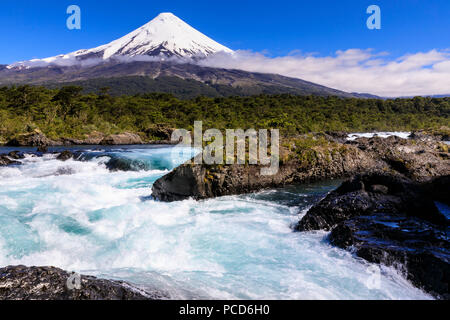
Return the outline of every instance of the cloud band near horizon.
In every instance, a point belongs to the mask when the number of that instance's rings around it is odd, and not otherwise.
[[[206,66],[239,69],[252,72],[274,73],[297,78],[340,90],[349,92],[368,93],[384,97],[391,97],[437,95],[443,95],[450,94],[450,50],[440,50],[434,49],[430,51],[404,55],[396,59],[389,59],[389,54],[385,52],[377,53],[370,49],[350,49],[343,51],[337,51],[335,55],[322,57],[311,54],[302,56],[298,54],[280,57],[269,57],[263,54],[249,51],[236,51],[233,55],[219,54],[208,58],[199,64]]]

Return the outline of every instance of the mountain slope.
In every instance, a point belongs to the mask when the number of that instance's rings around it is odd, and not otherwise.
[[[63,86],[74,85],[83,87],[85,93],[99,93],[101,89],[107,87],[111,95],[130,95],[150,93],[169,93],[181,99],[190,99],[198,96],[217,97],[242,96],[265,94],[285,94],[304,95],[309,94],[309,90],[304,90],[277,85],[271,85],[260,83],[255,84],[251,86],[234,86],[220,84],[206,83],[191,79],[182,79],[178,77],[162,76],[154,79],[150,77],[140,76],[125,76],[127,77],[105,78],[100,78],[81,81],[66,82],[60,83],[50,83],[44,84],[50,88],[59,88]],[[330,95],[324,92],[319,92],[315,95],[324,96]]]
[[[263,93],[271,94],[280,93],[289,93],[301,95],[308,95],[352,97],[357,97],[357,95],[333,89],[302,80],[273,74],[254,73],[240,70],[224,69],[204,67],[193,64],[185,64],[166,62],[140,62],[120,63],[110,61],[87,68],[50,66],[42,68],[32,68],[21,70],[6,70],[0,71],[0,85],[19,84],[49,85],[55,87],[59,83],[67,84],[75,82],[80,85],[88,84],[90,88],[94,91],[108,85],[106,79],[111,78],[117,88],[121,83],[130,89],[130,85],[126,82],[128,76],[146,77],[152,79],[159,79],[165,77],[174,77],[185,80],[190,79],[201,83],[205,86],[221,86],[220,95],[247,95]],[[137,93],[154,92],[154,87],[136,84],[137,92],[134,88],[130,93]],[[229,87],[228,94],[224,94],[225,87]],[[123,90],[118,90],[115,94],[123,94]],[[180,85],[186,82],[180,81]]]
[[[209,92],[209,96],[224,95],[246,95],[264,93],[288,93],[304,95],[311,94],[325,96],[358,97],[358,94],[347,93],[298,79],[272,74],[255,73],[238,70],[204,67],[199,65],[198,61],[214,54],[226,54],[233,55],[233,51],[201,33],[170,13],[162,13],[150,22],[121,38],[96,48],[76,51],[68,54],[42,59],[19,62],[0,69],[0,85],[19,84],[27,84],[59,86],[63,83],[76,83],[87,86],[92,90],[98,90],[100,85],[107,86],[111,82],[115,94],[124,94],[120,86],[128,88],[130,94],[137,93],[153,92],[162,88],[170,88],[169,92],[182,93],[190,96],[189,89],[197,88],[191,92]],[[193,80],[196,82],[177,81],[169,78],[177,77],[181,80]],[[172,88],[175,82],[182,88]],[[132,87],[128,82],[133,76]],[[107,78],[115,78],[108,82]],[[140,85],[139,80],[145,82]]]

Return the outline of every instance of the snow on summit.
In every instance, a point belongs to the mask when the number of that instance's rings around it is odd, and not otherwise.
[[[79,50],[68,54],[42,59],[37,59],[15,63],[7,68],[25,68],[45,66],[49,64],[54,64],[62,66],[67,66],[75,63],[93,59],[98,60],[106,60],[112,58],[117,58],[145,56],[164,59],[169,57],[188,58],[203,58],[209,55],[221,52],[232,53],[232,50],[218,43],[195,29],[173,14],[171,13],[162,13],[146,24],[121,38],[96,48]]]
[[[186,57],[205,56],[222,51],[231,53],[230,49],[218,43],[196,30],[180,19],[171,13],[162,13],[145,25],[123,37],[106,45],[90,50],[92,52],[103,52],[103,58],[107,59],[115,55],[126,55],[130,56],[143,55],[150,55],[154,56],[161,55]]]

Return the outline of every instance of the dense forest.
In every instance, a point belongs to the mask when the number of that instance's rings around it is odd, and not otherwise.
[[[205,128],[279,128],[284,135],[292,135],[309,132],[336,131],[412,130],[426,128],[438,128],[444,125],[449,127],[450,98],[417,98],[388,100],[308,96],[284,95],[261,95],[246,97],[222,97],[210,98],[202,96],[187,100],[181,100],[169,94],[152,93],[148,94],[112,96],[105,87],[99,94],[83,94],[83,87],[69,86],[57,89],[30,86],[0,87],[0,140],[6,141],[18,134],[38,129],[54,140],[62,137],[79,138],[96,131],[106,134],[128,131],[138,133],[155,124],[164,124],[177,128],[191,129],[195,120],[202,120]]]
[[[191,79],[182,79],[178,77],[161,76],[156,78],[152,78],[147,76],[129,76],[125,77],[97,78],[88,80],[57,83],[46,83],[45,87],[54,89],[58,89],[64,86],[82,86],[84,94],[93,93],[98,94],[101,88],[110,87],[109,94],[113,96],[142,94],[150,92],[169,93],[180,99],[192,99],[198,96],[214,97],[245,96],[264,94],[285,94],[304,95],[308,92],[314,92],[315,88],[306,84],[303,89],[286,86],[281,86],[257,83],[247,86],[240,86],[236,87],[229,85],[207,82],[203,82]],[[325,95],[319,89],[317,95]]]

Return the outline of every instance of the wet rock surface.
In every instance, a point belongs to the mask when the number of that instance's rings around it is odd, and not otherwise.
[[[357,148],[376,161],[381,164],[383,172],[398,174],[416,181],[425,181],[431,178],[450,174],[450,160],[448,148],[445,144],[440,142],[404,139],[394,136],[386,138],[375,137],[373,138],[360,138],[346,143]]]
[[[13,154],[13,156],[7,155],[0,155],[0,166],[16,165],[20,165],[21,164],[19,161],[15,161],[21,158],[18,158],[16,154]]]
[[[9,152],[7,156],[12,159],[18,160],[20,159],[24,159],[24,157],[25,157],[23,153],[19,151],[12,151],[10,152]]]
[[[66,161],[74,157],[74,154],[70,151],[66,150],[62,152],[57,156],[57,160],[64,161]]]
[[[426,141],[450,141],[450,128],[445,126],[441,127],[441,128],[433,130],[420,130],[412,132],[410,136],[411,139]]]
[[[445,213],[440,212],[436,205],[435,200],[450,204],[450,176],[439,177],[427,182],[419,183],[403,177],[378,174],[359,176],[347,181],[308,211],[295,228],[298,231],[331,230],[329,237],[331,244],[350,250],[360,257],[374,263],[379,263],[395,267],[403,273],[413,284],[440,299],[449,299],[450,265],[450,223]]]
[[[383,214],[379,213],[368,216],[360,216],[346,221],[337,225],[332,231],[329,237],[330,242],[338,247],[350,250],[360,257],[370,262],[396,267],[413,284],[440,299],[450,299],[449,289],[450,275],[450,255],[449,228],[444,226],[438,226],[424,220],[408,216]]]
[[[81,275],[80,279],[72,276],[72,274],[60,269],[52,267],[40,267],[10,266],[0,269],[0,300],[158,300],[167,298],[164,294],[156,292],[147,292],[124,282],[100,279],[94,277]]]
[[[148,164],[143,161],[135,159],[131,159],[119,158],[113,156],[109,156],[112,158],[107,162],[105,164],[106,168],[113,172],[122,171],[135,171],[148,170],[149,168]]]
[[[447,188],[450,188],[449,177],[444,177],[438,178],[433,182],[425,184],[420,184],[399,176],[392,176],[385,174],[370,174],[372,175],[357,176],[343,183],[339,188],[332,192],[318,204],[312,207],[295,228],[299,231],[324,230],[328,231],[334,228],[337,224],[354,217],[362,216],[375,213],[404,214],[410,216],[417,217],[438,224],[446,224],[448,219],[439,211],[434,202],[435,197],[430,191],[432,184],[448,184]],[[450,193],[449,189],[443,189]],[[446,183],[442,182],[447,179]]]

